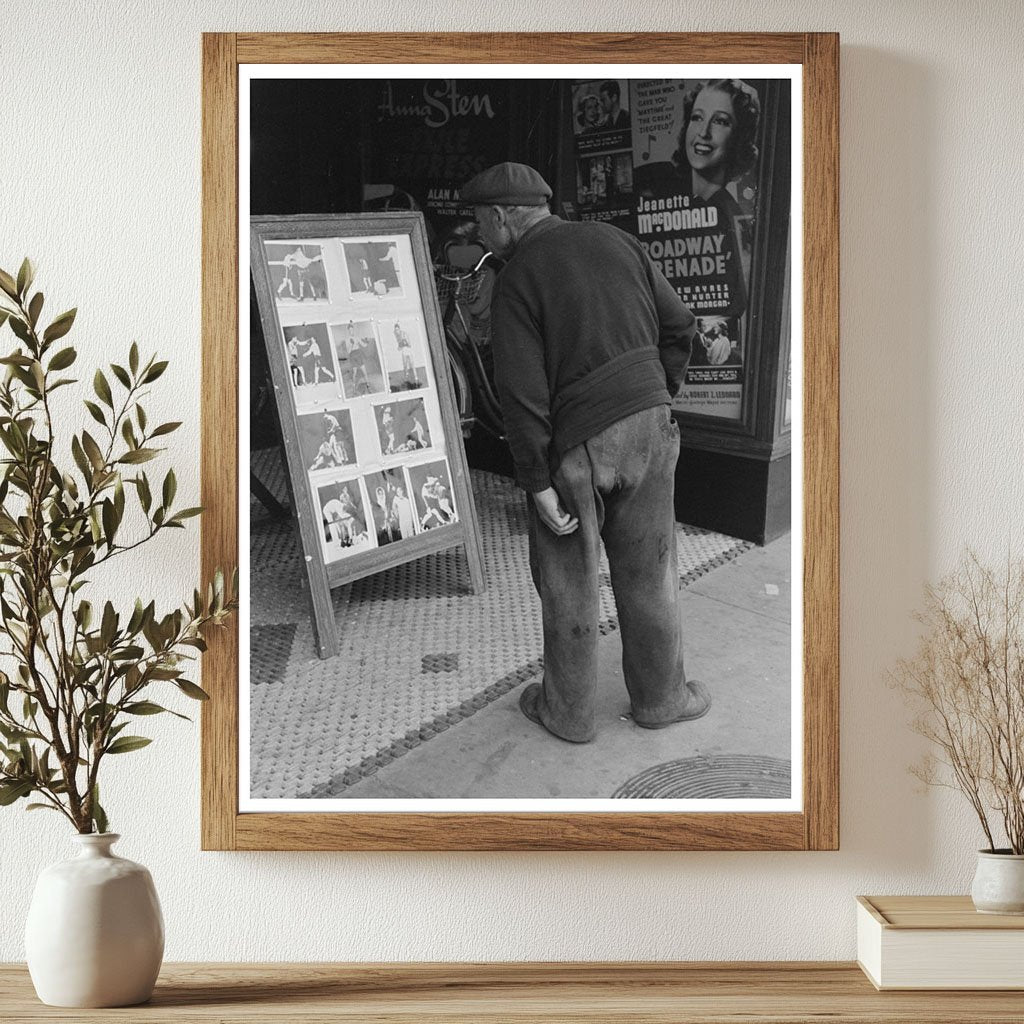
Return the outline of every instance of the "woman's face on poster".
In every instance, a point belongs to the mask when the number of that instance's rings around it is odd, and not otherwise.
[[[583,104],[583,117],[585,126],[593,126],[600,122],[601,116],[601,107],[600,102],[597,96],[589,93],[584,99]]]
[[[729,94],[717,89],[704,88],[696,97],[686,130],[685,147],[687,160],[692,168],[705,176],[714,175],[717,170],[724,174],[728,164],[729,150],[735,127],[735,117],[732,99]]]

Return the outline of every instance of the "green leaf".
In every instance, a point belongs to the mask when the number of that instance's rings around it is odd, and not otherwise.
[[[39,315],[42,309],[44,297],[42,292],[37,292],[32,298],[29,304],[28,310],[29,314],[29,321],[33,329],[34,329],[38,321]]]
[[[48,368],[48,372],[62,370],[73,364],[77,357],[77,351],[72,347],[67,347],[57,352],[50,361]]]
[[[181,421],[176,421],[174,422],[169,422],[158,426],[153,432],[151,436],[153,439],[170,433],[177,429],[182,425]]]
[[[131,419],[125,418],[122,427],[122,435],[130,450],[138,449],[138,443],[136,439]]]
[[[133,341],[130,348],[129,357],[129,365],[133,375],[137,373],[139,364],[139,352],[137,343]]]
[[[145,653],[143,648],[137,645],[130,645],[118,648],[111,653],[111,661],[119,663],[118,674],[122,675],[127,671],[130,666],[123,663],[136,663],[143,658]]]
[[[99,834],[108,832],[108,822],[107,817],[100,803],[99,792],[99,785],[94,785],[92,792],[92,819]]]
[[[110,754],[118,754],[125,753],[140,749],[150,744],[152,740],[148,738],[139,736],[123,736],[116,739],[110,746],[106,748],[105,753]]]
[[[106,601],[104,607],[100,630],[100,635],[103,646],[108,648],[113,640],[117,627],[117,618],[115,610],[110,601]]]
[[[21,341],[27,344],[31,344],[32,340],[32,336],[27,324],[19,317],[12,314],[9,319],[9,324],[12,330]]]
[[[113,410],[114,404],[113,399],[109,384],[105,376],[101,370],[97,368],[94,378],[93,385],[96,393],[102,401]]]
[[[28,804],[25,808],[26,811],[31,811],[43,809],[47,810],[56,811],[59,813],[59,809],[52,804],[35,802]]]
[[[4,309],[0,309],[0,327],[2,327],[5,322],[10,315],[10,311]]]
[[[82,600],[75,611],[75,615],[83,631],[88,630],[91,624],[93,615],[93,609],[90,602]]]
[[[73,436],[71,444],[72,454],[75,462],[79,470],[86,481],[91,481],[92,477],[92,471],[88,460],[81,444],[77,436]]]
[[[117,476],[114,486],[114,505],[118,523],[119,525],[123,517],[125,505],[125,498],[122,477]]]
[[[131,379],[127,371],[122,366],[112,363],[110,366],[111,371],[121,384],[127,389],[131,389]]]
[[[172,523],[179,523],[183,520],[200,515],[203,511],[203,506],[186,508],[174,514],[172,518],[168,522],[168,526]]]
[[[31,792],[34,787],[33,780],[16,780],[18,781],[0,782],[0,806],[8,806],[12,804],[17,800]]]
[[[93,467],[98,472],[104,468],[105,462],[101,451],[98,445],[87,431],[82,433],[82,443],[85,453]]]
[[[9,274],[4,271],[0,270],[0,288],[11,298],[17,300],[18,298],[16,281]]]
[[[50,343],[64,336],[70,331],[75,319],[77,312],[77,308],[73,308],[57,317],[46,329],[43,334],[43,339],[45,343]]]
[[[130,618],[126,628],[128,636],[133,636],[137,634],[141,628],[144,618],[145,609],[141,600],[137,598]]]
[[[184,679],[178,679],[175,684],[185,695],[195,700],[204,701],[209,700],[209,694],[196,684]]]
[[[140,477],[135,480],[140,502],[145,512],[148,514],[152,503],[152,499],[148,479],[144,472]]]
[[[112,501],[106,498],[102,504],[102,517],[103,533],[107,543],[108,547],[112,547],[114,542],[116,531],[118,526],[116,512]]]
[[[169,361],[160,361],[154,363],[145,375],[143,382],[147,384],[152,382],[159,378],[166,369]]]
[[[125,713],[136,715],[146,716],[169,712],[168,709],[150,701],[140,701],[131,704],[125,705],[123,709]]]
[[[35,269],[30,259],[27,256],[23,261],[19,269],[16,282],[18,295],[21,298],[31,286],[35,273]]]
[[[140,405],[136,405],[136,416],[139,427],[143,432],[146,430],[147,422],[147,417],[143,407]]]
[[[156,457],[158,453],[157,449],[143,448],[139,448],[134,450],[127,452],[117,460],[119,463],[130,464],[137,464],[149,461]]]
[[[17,365],[26,367],[30,366],[33,360],[31,356],[28,356],[18,352],[13,352],[4,357],[0,358],[0,364],[7,365]]]
[[[162,503],[165,507],[169,507],[173,502],[176,492],[176,478],[172,467],[168,471],[165,477],[162,488]]]
[[[84,400],[84,404],[92,417],[105,428],[107,425],[105,415],[100,407],[95,403],[89,400]]]

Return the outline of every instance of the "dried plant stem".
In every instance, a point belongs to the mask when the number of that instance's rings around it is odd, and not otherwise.
[[[997,849],[996,836],[1004,836],[1012,853],[1024,854],[1024,561],[1008,558],[1005,573],[999,574],[981,564],[975,555],[969,552],[962,565],[935,586],[926,587],[924,609],[916,617],[924,629],[914,658],[899,661],[893,679],[919,711],[912,728],[936,744],[946,771],[940,771],[931,755],[911,771],[929,785],[951,785],[963,793],[977,815],[990,850]]]

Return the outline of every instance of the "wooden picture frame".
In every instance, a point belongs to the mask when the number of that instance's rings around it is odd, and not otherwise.
[[[798,64],[802,66],[803,206],[803,647],[802,810],[790,812],[688,813],[239,813],[238,631],[215,636],[204,659],[204,686],[212,695],[202,717],[202,847],[213,850],[834,850],[839,842],[838,695],[839,660],[838,225],[838,35],[829,33],[739,34],[221,34],[203,36],[203,272],[202,295],[203,369],[202,437],[203,575],[238,561],[238,300],[239,296],[238,165],[238,67],[249,63],[439,63]]]

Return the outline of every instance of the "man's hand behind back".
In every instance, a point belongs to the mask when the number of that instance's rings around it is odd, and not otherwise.
[[[554,488],[549,487],[545,490],[532,495],[538,515],[547,528],[553,533],[560,536],[569,534],[577,530],[579,525],[578,518],[569,515],[562,506],[560,499]]]

